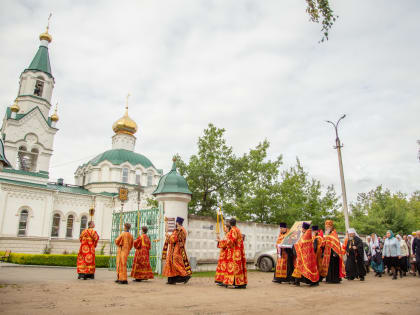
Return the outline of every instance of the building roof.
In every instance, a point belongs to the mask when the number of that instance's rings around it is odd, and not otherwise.
[[[99,195],[111,197],[118,195],[117,193],[111,193],[105,192],[97,193],[93,193],[83,187],[70,185],[60,185],[56,183],[39,184],[35,183],[6,179],[0,177],[0,182],[1,182],[36,188],[44,189],[52,191],[58,191],[64,193],[78,194],[85,195]]]
[[[31,63],[28,68],[23,71],[25,72],[29,70],[38,71],[45,72],[48,76],[52,77],[51,71],[50,60],[49,61],[48,47],[44,46],[45,45],[40,45],[38,50]]]
[[[20,114],[16,114],[16,118],[13,119],[18,120],[19,120],[31,113],[33,111],[34,111],[38,110],[41,115],[49,127],[56,129],[58,128],[52,127],[52,122],[51,117],[45,117],[42,112],[38,106],[36,106],[30,110],[26,113]],[[7,119],[12,119],[11,116],[12,112],[10,107],[7,107],[6,111],[6,115]]]
[[[107,161],[114,165],[120,165],[127,162],[134,166],[137,165],[141,165],[145,168],[152,167],[156,169],[152,162],[148,158],[143,155],[129,150],[121,149],[113,149],[104,152],[98,155],[88,162],[82,165],[81,167],[89,164],[95,166],[99,164],[104,161]]]
[[[187,182],[184,177],[179,174],[176,169],[176,162],[174,159],[172,168],[170,172],[161,177],[158,185],[156,189],[153,193],[153,195],[156,195],[164,193],[179,193],[192,195],[192,193],[189,189]]]

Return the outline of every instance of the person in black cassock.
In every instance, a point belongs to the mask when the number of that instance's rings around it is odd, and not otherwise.
[[[347,261],[346,262],[346,275],[348,280],[353,280],[358,277],[363,282],[366,274],[364,258],[364,248],[362,240],[358,236],[354,228],[349,228],[348,233],[348,240],[346,248]]]

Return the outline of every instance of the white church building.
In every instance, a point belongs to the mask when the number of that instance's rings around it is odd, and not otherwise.
[[[137,125],[129,116],[127,107],[124,115],[111,126],[115,133],[112,139],[112,147],[79,167],[75,171],[75,186],[65,183],[59,179],[55,184],[49,181],[50,162],[54,149],[54,139],[60,123],[56,108],[53,112],[51,102],[55,81],[50,64],[48,46],[53,40],[47,29],[40,37],[40,46],[28,68],[24,69],[20,76],[18,95],[12,106],[7,107],[1,129],[1,138],[4,144],[4,154],[11,167],[2,169],[0,176],[0,249],[11,249],[15,252],[41,253],[46,248],[51,248],[53,253],[78,251],[80,231],[86,228],[89,218],[89,209],[94,207],[96,228],[101,237],[102,243],[110,240],[112,213],[120,210],[121,206],[117,196],[119,187],[124,186],[129,189],[129,198],[124,207],[131,210],[138,208],[137,192],[133,190],[140,185],[145,188],[141,196],[140,207],[146,207],[146,200],[156,188],[163,171],[157,169],[149,159],[143,155],[135,152]]]
[[[0,155],[0,250],[8,249],[20,253],[42,253],[47,250],[52,253],[77,252],[79,248],[79,235],[90,219],[89,210],[95,208],[94,220],[100,237],[98,249],[102,248],[107,255],[111,236],[112,214],[121,210],[121,203],[118,198],[118,191],[121,185],[129,189],[128,200],[123,207],[125,211],[137,210],[139,202],[142,209],[147,208],[147,199],[155,196],[166,217],[181,216],[185,218],[184,224],[188,231],[187,252],[190,257],[194,257],[197,262],[214,269],[219,253],[215,240],[215,219],[188,215],[188,203],[192,197],[184,178],[177,173],[175,163],[170,172],[164,176],[162,170],[156,168],[148,158],[141,154],[135,152],[137,125],[135,121],[129,117],[127,107],[124,115],[113,124],[112,147],[75,169],[75,184],[64,183],[60,178],[57,182],[49,182],[50,163],[54,150],[54,139],[59,127],[57,108],[53,108],[51,102],[55,81],[50,64],[48,46],[53,39],[47,30],[40,35],[40,46],[28,68],[24,69],[20,76],[18,94],[13,104],[6,109],[1,128]],[[240,222],[239,227],[246,236],[245,248],[248,261],[252,261],[257,252],[273,248],[279,232],[278,226],[246,222]],[[140,202],[136,189],[139,185],[144,188]]]

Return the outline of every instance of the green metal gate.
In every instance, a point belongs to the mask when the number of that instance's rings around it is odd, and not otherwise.
[[[150,258],[151,267],[153,271],[160,274],[161,272],[161,256],[164,238],[164,230],[163,209],[161,208],[144,209],[139,211],[117,212],[113,213],[110,249],[110,255],[109,270],[116,270],[116,261],[117,247],[115,244],[115,239],[119,236],[122,222],[122,228],[125,223],[130,223],[131,227],[130,232],[133,236],[135,240],[141,232],[141,226],[148,226],[148,235],[151,241]],[[135,249],[133,248],[130,253],[127,264],[127,269],[131,269],[135,253]],[[140,222],[139,219],[139,214],[140,216]]]

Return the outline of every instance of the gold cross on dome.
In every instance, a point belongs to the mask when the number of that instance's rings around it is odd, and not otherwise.
[[[129,92],[126,97],[126,109],[128,109],[128,101],[130,96],[131,96]]]
[[[48,19],[47,28],[47,32],[49,30],[50,22],[51,16],[52,18],[52,13],[50,13]]]

